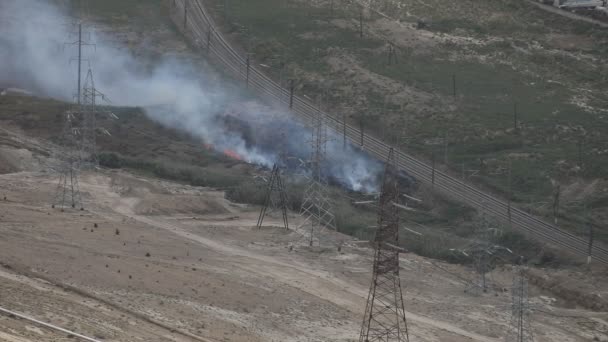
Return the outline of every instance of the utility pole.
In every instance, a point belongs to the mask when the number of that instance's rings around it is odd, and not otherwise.
[[[589,222],[588,221],[589,230],[589,234],[588,251],[587,264],[590,264],[592,259],[592,255],[594,238],[594,233],[593,224]]]
[[[359,33],[361,40],[363,37],[363,5],[360,6],[359,21]]]
[[[554,197],[553,202],[553,208],[554,224],[557,224],[558,220],[559,210],[560,194],[561,190],[561,185],[559,184],[558,183],[555,189],[553,197]]]
[[[519,128],[518,121],[518,117],[517,104],[515,101],[513,109],[513,127],[515,132],[517,132]]]
[[[279,56],[280,60],[279,58],[279,84],[281,88],[281,91],[283,88],[283,76],[285,67],[285,63],[283,59],[283,56]],[[281,92],[282,94],[282,91]]]
[[[447,168],[448,162],[448,134],[447,129],[446,129],[444,137],[444,164]]]
[[[513,161],[509,160],[508,173],[508,184],[509,188],[508,197],[508,203],[507,212],[509,224],[511,227],[512,223],[512,199],[513,195],[512,182],[512,162]]]
[[[229,13],[228,4],[228,0],[224,0],[224,19],[227,24],[229,19],[229,17],[228,19]]]
[[[347,143],[346,136],[346,112],[343,112],[343,150],[346,150]]]
[[[400,279],[399,254],[402,250],[399,246],[399,210],[396,205],[400,198],[398,175],[393,148],[390,148],[385,168],[381,192],[378,204],[378,225],[373,243],[374,247],[373,275],[360,334],[359,342],[409,342],[409,334]]]
[[[389,66],[398,63],[397,58],[396,50],[394,45],[393,42],[388,41],[387,52],[387,56],[388,60],[387,61]]]
[[[250,67],[250,55],[251,54],[247,53],[246,62],[246,86],[249,87],[249,83]]]
[[[432,176],[431,174],[432,187],[434,187],[435,183],[435,151],[433,148],[432,153],[432,157],[431,155],[432,161]]]
[[[211,40],[213,31],[213,27],[209,24],[207,32],[206,49],[206,51],[209,55],[210,51],[211,45]]]
[[[591,263],[592,257],[594,238],[594,231],[593,224],[591,221],[591,217],[589,213],[589,211],[586,205],[585,206],[584,210],[585,214],[586,223],[588,226],[588,232],[589,236],[588,247],[587,266]]]
[[[364,128],[363,117],[361,113],[359,118],[360,128],[360,146],[363,147],[364,145]]]
[[[584,138],[580,137],[578,143],[578,164],[580,169],[584,168],[583,167],[583,139]]]
[[[188,7],[189,1],[184,1],[184,15],[183,26],[184,30],[186,29],[187,25],[187,21]]]
[[[466,180],[465,163],[462,163],[461,166],[461,172],[462,182],[464,183]]]
[[[290,93],[289,108],[292,109],[293,109],[294,92],[295,88],[295,83],[294,79],[290,79]]]

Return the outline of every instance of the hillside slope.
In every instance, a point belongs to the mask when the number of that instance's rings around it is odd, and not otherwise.
[[[126,342],[141,341],[236,341],[356,341],[370,278],[372,251],[344,236],[342,249],[309,247],[296,244],[293,250],[288,245],[302,239],[297,232],[283,230],[279,217],[270,217],[262,230],[255,229],[258,209],[232,203],[216,190],[174,183],[121,171],[103,171],[82,174],[80,183],[85,203],[85,211],[52,209],[48,202],[56,190],[57,175],[39,171],[24,159],[24,163],[12,163],[17,171],[0,175],[0,232],[0,287],[3,293],[0,306],[103,340]],[[412,338],[421,341],[499,341],[506,332],[511,294],[503,289],[510,287],[512,267],[499,268],[491,272],[491,290],[480,297],[463,293],[464,281],[474,279],[474,273],[465,267],[438,262],[405,253],[401,259],[406,308]],[[531,291],[533,303],[548,314],[535,315],[534,325],[538,341],[585,341],[600,337],[607,327],[605,314],[571,307],[581,301],[576,297],[566,299],[546,297],[542,280],[549,278],[564,284],[576,279],[577,286],[585,285],[592,294],[605,290],[605,281],[573,272],[535,270],[540,285]],[[54,145],[39,139],[26,136],[17,129],[4,125],[0,135],[0,156],[4,158],[7,150],[17,150],[44,164]],[[1,339],[12,341],[56,341],[61,335],[8,316],[0,316]],[[297,225],[297,216],[290,215],[290,221]]]
[[[603,73],[607,37],[603,29],[548,13],[522,1],[399,1],[373,2],[361,12],[356,1],[290,1],[266,0],[255,2],[205,0],[231,40],[249,52],[257,65],[287,87],[289,78],[295,80],[298,93],[314,98],[322,96],[325,108],[339,116],[345,114],[353,126],[359,126],[386,141],[398,141],[401,147],[429,161],[433,158],[457,176],[510,199],[527,210],[553,220],[553,197],[559,190],[561,206],[558,215],[559,224],[584,236],[588,220],[601,227],[606,218],[605,133],[608,128],[603,108],[607,101],[602,91],[605,85]],[[360,37],[360,16],[363,20],[363,38]]]
[[[259,208],[242,202],[259,203],[260,188],[254,180],[268,171],[205,149],[200,138],[165,127],[147,117],[141,108],[104,107],[97,123],[111,135],[98,134],[103,170],[82,173],[81,186],[86,210],[54,210],[48,205],[56,190],[58,176],[49,169],[62,150],[56,144],[68,103],[23,95],[1,95],[0,100],[0,264],[0,305],[102,340],[122,341],[214,341],[325,341],[350,342],[357,339],[370,279],[372,250],[349,236],[327,231],[326,239],[344,241],[341,251],[333,246],[308,248],[299,233],[282,229],[280,217],[270,216],[262,230],[255,228]],[[506,333],[510,317],[512,266],[499,266],[490,273],[490,292],[476,296],[464,293],[465,283],[478,277],[470,268],[403,253],[401,263],[407,314],[412,338],[418,341],[501,341]],[[538,309],[533,324],[538,342],[603,340],[608,327],[605,274],[593,268],[583,271],[576,268],[552,269],[532,268],[531,300]],[[182,56],[204,64],[165,22],[148,21],[129,29],[129,16],[137,12],[164,14],[156,1],[112,1],[94,3],[111,6],[100,10],[99,22],[116,23],[106,30],[120,29],[124,42],[152,63],[157,54],[177,50]],[[423,237],[405,234],[404,245],[430,252],[446,252],[451,243],[468,243],[458,235],[469,236],[473,213],[464,208],[422,192],[429,204],[422,205],[423,213],[405,216],[412,222],[423,222]],[[74,336],[63,336],[11,317],[0,315],[0,340],[49,342]],[[370,233],[375,217],[372,209],[354,208],[342,190],[331,189],[346,227]],[[139,30],[160,33],[161,38],[140,44]],[[298,216],[290,212],[290,222],[297,226]],[[450,232],[440,229],[450,224]]]

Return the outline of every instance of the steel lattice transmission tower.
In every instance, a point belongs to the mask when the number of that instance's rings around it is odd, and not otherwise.
[[[82,63],[89,60],[83,58],[83,47],[93,45],[83,40],[82,6],[79,7],[79,18],[76,23],[77,29],[77,40],[67,44],[77,46],[78,56],[70,60],[77,60],[77,91],[75,97],[75,109],[65,113],[62,132],[60,139],[60,144],[62,149],[58,157],[60,164],[57,169],[60,175],[58,184],[52,204],[53,209],[57,206],[61,207],[62,211],[67,207],[84,209],[79,186],[79,175],[82,164],[83,131],[84,125],[83,106],[82,101],[83,97],[81,79]]]
[[[83,32],[83,21],[80,17],[74,25],[77,27],[76,32],[77,40],[66,44],[67,45],[73,45],[77,47],[77,55],[69,60],[70,62],[74,61],[77,62],[77,91],[75,95],[75,100],[76,104],[81,105],[82,103],[82,89],[82,70],[83,62],[91,62],[83,56],[83,48],[90,46],[95,46],[95,44],[92,44],[83,38],[83,35],[89,35],[85,32]]]
[[[487,292],[489,285],[488,287],[487,273],[490,272],[492,267],[491,262],[494,246],[491,242],[491,229],[485,216],[485,211],[483,212],[481,221],[476,229],[474,236],[474,240],[467,249],[465,254],[467,253],[472,256],[476,278],[465,287],[465,292],[469,293],[478,294]]]
[[[528,283],[525,273],[525,269],[523,265],[520,265],[514,278],[512,289],[512,313],[510,329],[505,342],[530,342],[534,341],[530,317],[531,311],[531,307],[529,302]]]
[[[82,211],[83,207],[79,185],[79,175],[81,163],[80,155],[79,140],[80,131],[75,124],[76,117],[74,112],[68,111],[65,114],[61,139],[60,143],[64,149],[59,157],[61,160],[58,169],[60,176],[58,184],[52,205],[53,209],[58,205],[63,211],[65,207],[70,207],[74,208],[79,207]]]
[[[283,222],[285,229],[289,229],[287,211],[287,196],[281,174],[281,170],[277,162],[275,163],[272,170],[271,175],[268,181],[268,185],[264,199],[264,204],[260,212],[257,224],[257,228],[260,229],[263,223],[263,221],[270,208],[271,210],[280,209],[282,213]]]
[[[360,335],[359,342],[402,342],[409,341],[409,336],[400,281],[399,268],[399,216],[397,204],[399,199],[399,190],[398,173],[393,148],[389,152],[384,174],[382,188],[379,200],[378,226],[374,240],[375,252],[373,266],[373,277],[369,293]]]
[[[95,169],[99,166],[97,151],[97,142],[96,144],[97,129],[96,114],[98,113],[97,102],[97,98],[101,98],[102,100],[106,100],[105,95],[96,89],[92,71],[89,67],[82,93],[82,104],[81,108],[82,122],[82,143],[83,165]]]
[[[307,238],[311,247],[316,239],[320,246],[321,241],[320,234],[328,228],[336,231],[335,217],[328,192],[326,178],[323,173],[323,167],[326,157],[326,146],[328,141],[325,117],[322,111],[318,110],[313,122],[311,143],[312,149],[311,158],[309,162],[311,171],[310,180],[305,191],[303,202],[301,207],[300,214],[304,219],[298,230],[304,230],[303,236]]]
[[[487,292],[491,284],[488,280],[488,273],[492,271],[495,266],[496,260],[501,258],[501,254],[509,254],[513,253],[509,249],[494,243],[494,237],[500,233],[499,229],[491,227],[488,219],[486,215],[485,203],[484,202],[480,221],[477,225],[473,240],[464,251],[459,251],[467,256],[473,258],[473,263],[475,274],[475,279],[468,284],[464,291],[476,295]]]

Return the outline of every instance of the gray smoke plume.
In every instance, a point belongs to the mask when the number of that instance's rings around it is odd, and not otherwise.
[[[276,162],[279,149],[276,138],[274,144],[262,142],[255,138],[254,128],[227,126],[224,114],[229,113],[230,104],[239,103],[236,120],[254,127],[281,127],[289,137],[286,144],[289,154],[305,160],[310,152],[307,148],[307,142],[310,138],[310,131],[292,120],[285,112],[242,99],[235,99],[234,93],[206,78],[197,67],[173,58],[165,58],[151,67],[145,67],[127,50],[111,43],[111,38],[89,30],[86,39],[96,44],[95,49],[85,48],[85,56],[92,67],[97,88],[109,97],[114,105],[144,107],[149,117],[169,127],[184,130],[220,151],[230,150],[247,162],[268,166]],[[0,0],[0,87],[17,87],[26,89],[39,95],[73,102],[77,87],[76,63],[70,60],[77,54],[74,46],[66,45],[66,41],[75,40],[73,20],[60,9],[47,1],[39,0]],[[349,146],[344,150],[341,142],[331,140],[328,146],[328,161],[327,172],[329,177],[352,190],[370,192],[377,191],[377,177],[382,167],[379,163]],[[86,63],[83,69],[83,80],[88,68]],[[277,134],[278,130],[272,130],[272,134]]]

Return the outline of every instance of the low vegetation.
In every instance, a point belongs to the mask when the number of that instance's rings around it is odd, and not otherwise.
[[[374,25],[381,20],[377,14],[365,13],[365,33],[363,39],[358,38],[356,20],[351,20],[358,13],[353,6],[336,6],[329,16],[325,1],[311,7],[296,1],[260,0],[254,4],[239,0],[228,0],[229,12],[222,15],[223,2],[208,0],[233,38],[254,51],[256,61],[267,66],[269,72],[284,82],[289,78],[299,78],[298,92],[313,95],[325,90],[328,84],[339,91],[330,93],[328,100],[332,108],[349,110],[349,120],[356,124],[363,121],[366,130],[379,132],[392,122],[388,137],[400,138],[403,146],[427,159],[431,151],[443,157],[443,138],[448,135],[448,164],[465,162],[465,176],[497,192],[508,193],[504,167],[506,159],[512,159],[514,198],[517,202],[545,199],[553,189],[547,180],[546,157],[557,158],[562,156],[544,142],[532,142],[541,130],[531,124],[533,133],[526,133],[523,105],[518,106],[521,114],[519,130],[509,130],[512,104],[500,95],[501,86],[490,76],[501,75],[515,79],[507,68],[502,70],[469,61],[450,62],[447,54],[434,55],[438,65],[429,66],[427,55],[401,47],[397,56],[400,62],[392,67],[383,63],[384,41],[376,37],[378,32]],[[254,168],[201,148],[200,142],[180,132],[165,128],[147,119],[140,108],[112,108],[119,120],[101,119],[113,137],[100,137],[101,164],[109,168],[124,168],[149,175],[194,185],[224,189],[231,200],[242,203],[262,204],[263,184],[251,181]],[[476,214],[471,209],[431,194],[423,213],[404,216],[403,247],[421,255],[457,262],[471,261],[452,250],[465,248],[473,236]],[[37,136],[55,141],[61,126],[61,116],[67,105],[48,100],[0,97],[0,120],[9,120]],[[353,205],[340,189],[331,189],[339,231],[367,240],[372,238],[376,217],[373,209]],[[503,228],[504,233],[497,236],[498,242],[542,264],[554,259],[549,252],[543,254],[541,246]],[[413,89],[413,107],[395,100],[388,101],[375,89],[374,75],[383,76],[381,91],[389,78],[407,85],[398,91]],[[151,23],[132,23],[111,15],[113,1],[108,1],[98,13],[103,20],[116,21],[138,32]],[[297,211],[301,205],[303,184],[290,179],[290,208]],[[458,33],[458,23],[440,23],[431,17],[429,31]],[[124,13],[157,8],[141,1],[129,1],[119,4],[127,7]],[[365,81],[340,78],[349,68],[373,75]],[[450,97],[452,74],[456,74],[458,94],[455,98]],[[355,96],[364,102],[356,104],[366,111],[343,105]],[[336,56],[350,62],[339,69],[331,69]],[[489,131],[494,128],[488,141],[479,139],[479,132]],[[540,91],[531,96],[523,85],[520,93],[528,97],[540,96]],[[596,207],[603,207],[602,196],[593,201]],[[529,157],[519,159],[510,157],[515,152]],[[478,164],[480,171],[473,176],[470,171]],[[413,18],[405,18],[403,23],[411,25]],[[476,87],[486,92],[483,96],[475,92]],[[464,108],[470,108],[466,115],[458,113]],[[419,106],[419,99],[430,106]],[[567,145],[558,135],[556,141]],[[538,120],[548,122],[539,113]],[[275,18],[261,25],[271,15]],[[356,89],[347,89],[354,84]]]
[[[337,115],[345,113],[353,125],[361,125],[369,132],[390,141],[398,141],[401,147],[427,161],[433,158],[447,170],[490,191],[512,199],[518,206],[552,220],[551,202],[558,186],[597,184],[582,196],[563,194],[559,219],[561,225],[580,234],[586,234],[588,222],[600,226],[608,216],[607,206],[601,206],[608,197],[604,170],[608,167],[605,133],[608,129],[605,107],[608,98],[602,90],[607,86],[605,53],[608,49],[608,36],[604,29],[545,12],[521,0],[468,0],[455,2],[398,0],[371,2],[373,8],[362,10],[357,1],[333,0],[308,1],[300,0],[204,0],[235,45],[251,52],[259,67],[286,85],[289,78],[297,81],[299,95],[323,96],[327,107]],[[360,37],[359,17],[363,18],[363,38]],[[601,231],[599,239],[608,241],[608,234]],[[396,53],[389,57],[391,43]],[[587,211],[591,206],[596,206],[592,214]]]

